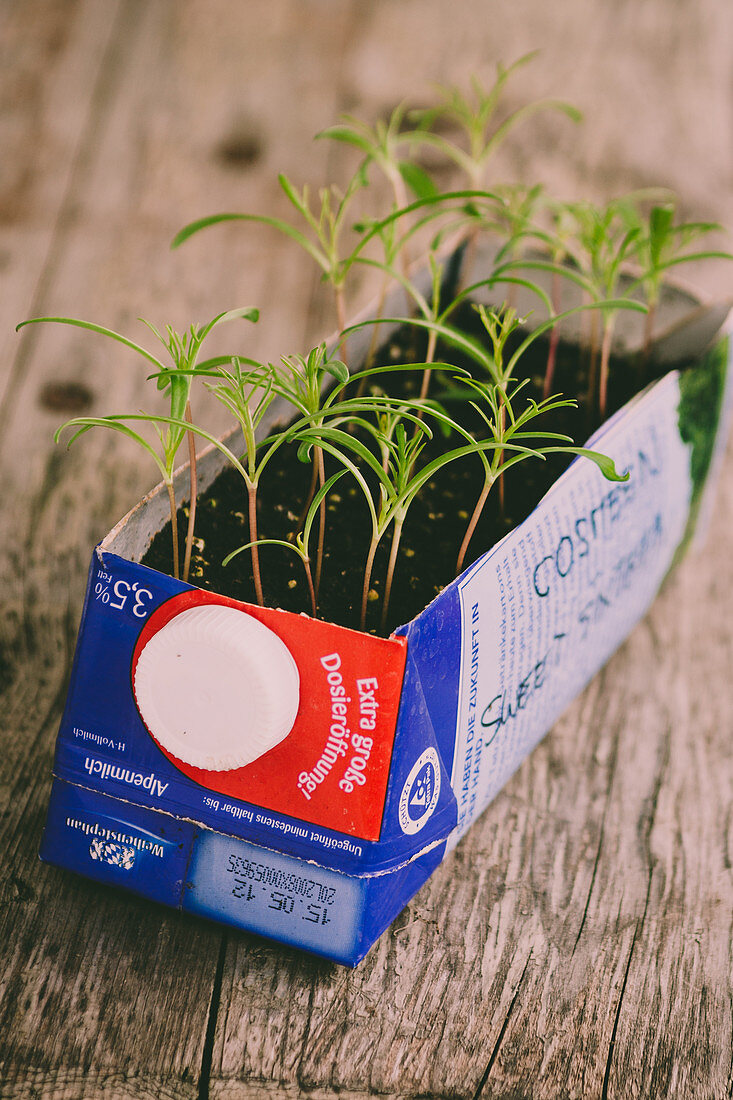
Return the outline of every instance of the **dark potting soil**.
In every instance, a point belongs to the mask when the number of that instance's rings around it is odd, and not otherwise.
[[[392,532],[388,531],[378,549],[372,572],[366,630],[385,635],[417,614],[455,577],[458,551],[484,480],[479,457],[470,455],[446,466],[427,484],[410,507],[402,536],[386,623],[382,626],[382,603]],[[246,489],[239,473],[229,467],[198,500],[190,583],[250,603],[256,603],[249,551],[244,551],[223,568],[225,556],[250,541]],[[358,629],[365,562],[371,530],[368,510],[362,493],[348,473],[337,482],[327,499],[326,540],[318,604],[319,618]],[[503,497],[495,484],[471,541],[464,568],[528,516],[573,457],[559,454],[542,461],[530,457],[505,473]],[[283,446],[263,477],[258,504],[258,538],[291,540],[311,481],[311,465],[299,462],[295,448]],[[265,604],[291,611],[312,613],[303,561],[292,551],[280,546],[261,546],[260,559]],[[560,344],[553,393],[567,395],[584,394],[587,387],[587,357],[574,345]],[[556,410],[533,422],[538,431],[564,432],[581,445],[597,425],[581,397],[578,408]],[[622,358],[611,363],[608,416],[624,404],[651,378],[641,377],[639,367]],[[548,346],[538,339],[520,361],[529,382],[517,399],[516,410],[525,409],[528,397],[539,401]],[[164,573],[171,571],[171,523],[157,534],[143,563]],[[414,343],[414,331],[394,337],[386,351],[390,362],[406,358],[404,343]],[[420,383],[419,374],[397,373],[392,377],[400,392],[416,397]],[[426,450],[426,462],[441,449],[461,446],[459,438],[443,440],[438,431]],[[441,391],[455,386],[450,375],[438,373],[432,395],[442,400]],[[480,324],[472,311],[462,318],[462,328],[480,336]],[[472,365],[461,361],[454,350],[443,349],[445,361],[468,368]],[[179,511],[178,524],[181,544],[185,535],[188,507]],[[319,528],[315,522],[311,538],[311,558],[315,556]],[[480,420],[468,424],[462,413],[462,423],[472,431],[480,432]],[[327,455],[327,477],[340,467]],[[379,385],[392,394],[389,376],[381,376]],[[448,398],[445,406],[455,415],[456,409]]]

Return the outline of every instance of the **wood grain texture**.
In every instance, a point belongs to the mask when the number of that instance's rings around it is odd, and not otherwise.
[[[112,436],[92,433],[66,454],[51,443],[69,382],[89,392],[89,412],[106,413],[142,403],[146,370],[90,334],[48,326],[12,333],[18,319],[47,312],[85,316],[140,337],[137,315],[180,326],[236,305],[260,305],[262,322],[242,334],[244,353],[266,357],[301,348],[331,328],[330,309],[309,266],[286,241],[264,230],[216,229],[170,254],[167,242],[193,217],[225,208],[287,214],[275,181],[278,170],[313,186],[342,177],[344,152],[309,140],[344,109],[372,118],[402,100],[425,101],[432,81],[461,82],[540,45],[543,51],[508,90],[509,108],[533,96],[558,96],[580,105],[588,121],[579,128],[558,117],[539,116],[502,148],[496,178],[536,175],[561,195],[603,197],[654,183],[677,189],[687,215],[733,223],[730,62],[733,28],[726,0],[508,2],[417,0],[252,0],[245,6],[230,0],[9,0],[0,9],[0,526],[0,944],[0,1098],[220,1097],[230,1100],[462,1097],[484,1100],[629,1097],[722,1100],[733,1095],[732,881],[733,565],[733,456],[728,452],[706,551],[683,564],[640,627],[528,760],[475,827],[354,973],[39,865],[36,855],[50,783],[50,769],[91,547],[156,478],[153,468]],[[733,264],[706,267],[689,277],[702,291],[733,297]]]

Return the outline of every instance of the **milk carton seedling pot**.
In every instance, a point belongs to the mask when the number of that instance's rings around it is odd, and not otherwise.
[[[352,966],[361,959],[651,605],[665,578],[705,522],[729,416],[728,338],[719,334],[727,308],[702,306],[681,290],[662,286],[661,273],[694,255],[683,246],[711,226],[675,226],[673,206],[655,198],[646,222],[629,199],[600,212],[576,203],[537,221],[538,188],[481,190],[493,98],[475,85],[476,105],[455,96],[409,125],[404,110],[373,130],[349,119],[323,135],[355,146],[364,158],[347,189],[322,193],[320,215],[284,176],[280,184],[308,231],[262,216],[216,215],[186,228],[178,240],[226,220],[262,221],[306,247],[332,285],[340,329],[335,341],[275,367],[238,355],[201,358],[202,343],[220,323],[256,322],[256,309],[229,310],[182,336],[167,329],[165,361],[110,329],[66,318],[37,318],[81,325],[143,354],[170,401],[170,413],[75,419],[76,436],[97,425],[125,432],[153,454],[163,480],[94,550],[66,707],[58,737],[42,859],[184,911],[226,923]],[[394,210],[380,221],[364,224],[352,253],[340,249],[352,202],[376,164],[394,187]],[[202,572],[209,529],[193,522],[208,508],[234,515],[242,530],[224,553],[244,587],[226,587]],[[344,286],[356,263],[367,264],[397,284],[373,314],[345,327]],[[554,395],[563,370],[558,320],[567,352],[585,362],[579,416],[594,427],[584,447],[573,442],[564,420],[574,402]],[[408,153],[423,143],[439,149],[468,172],[468,189],[439,195]],[[219,441],[193,420],[191,394],[199,381],[233,413],[238,430]],[[285,454],[311,478],[310,493],[266,511],[263,488],[274,470],[291,486]],[[358,530],[364,555],[352,594],[333,586],[340,560],[339,527]],[[414,588],[423,570],[418,552],[448,538],[452,560],[444,575]],[[441,110],[467,123],[472,156],[467,159],[432,126]],[[511,486],[560,460],[568,467],[530,489],[513,523]],[[435,245],[421,274],[412,277],[410,253],[426,226]],[[174,473],[179,447],[204,438],[210,446]],[[279,590],[268,573],[275,553],[287,560]],[[139,434],[146,418],[159,428],[158,451]],[[227,501],[224,477],[234,477],[240,494]],[[375,241],[384,249],[382,259],[366,258]],[[502,244],[494,238],[499,223],[511,230]],[[516,67],[499,71],[496,93]],[[444,245],[460,220],[459,244]]]
[[[350,965],[359,961],[547,730],[643,615],[691,533],[722,438],[727,350],[722,340],[693,374],[669,373],[618,413],[589,441],[631,472],[629,482],[607,483],[594,465],[577,458],[528,518],[446,587],[426,609],[386,639],[289,612],[250,604],[188,585],[138,563],[165,510],[161,491],[139,506],[94,551],[68,702],[60,729],[42,858],[181,909],[232,924]],[[696,424],[695,383],[717,402],[718,415]],[[200,476],[211,478],[221,456],[214,450],[203,457]]]

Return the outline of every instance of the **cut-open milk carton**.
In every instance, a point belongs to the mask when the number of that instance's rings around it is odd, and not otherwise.
[[[196,588],[138,564],[165,519],[166,502],[158,489],[132,511],[94,551],[70,687],[57,743],[52,794],[40,856],[48,861],[189,912],[219,920],[352,966],[360,960],[536,744],[642,617],[705,513],[724,442],[730,395],[727,337],[713,339],[726,310],[702,309],[656,350],[672,360],[689,355],[688,341],[709,351],[689,372],[670,371],[607,421],[588,443],[631,474],[627,483],[608,483],[593,464],[577,458],[526,520],[476,561],[412,621],[385,640],[289,612],[254,606]],[[205,488],[224,462],[215,449],[203,456],[199,478]],[[185,473],[179,472],[178,496],[185,495]]]

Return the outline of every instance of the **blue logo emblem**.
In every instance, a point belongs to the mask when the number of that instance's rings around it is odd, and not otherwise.
[[[399,806],[399,821],[402,831],[407,834],[414,834],[420,831],[432,815],[437,805],[440,792],[440,763],[438,755],[433,747],[424,751],[413,766],[402,789]]]

